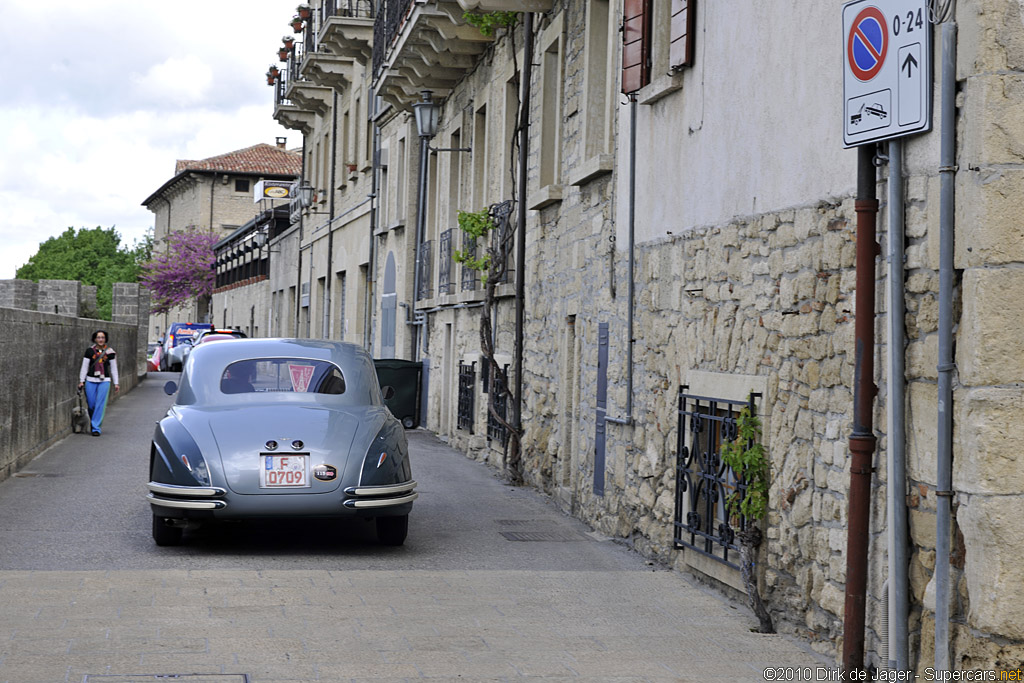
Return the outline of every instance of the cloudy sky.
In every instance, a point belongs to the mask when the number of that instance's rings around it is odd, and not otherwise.
[[[128,245],[153,226],[153,215],[140,203],[172,176],[176,159],[202,159],[287,135],[289,147],[301,145],[301,134],[278,127],[273,118],[273,94],[264,74],[273,61],[298,0],[178,0],[174,2],[144,2],[121,0],[49,0],[39,3],[0,0],[4,21],[0,23],[0,52],[5,69],[0,84],[0,205],[6,207],[0,223],[0,279],[10,278],[36,251],[40,242],[71,227],[114,226]]]

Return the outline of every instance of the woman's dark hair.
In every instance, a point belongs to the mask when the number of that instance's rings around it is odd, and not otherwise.
[[[96,330],[93,334],[91,338],[92,341],[95,342],[97,337],[100,333],[104,334],[105,338],[109,341],[109,335],[106,330],[105,330],[99,329],[101,330]]]

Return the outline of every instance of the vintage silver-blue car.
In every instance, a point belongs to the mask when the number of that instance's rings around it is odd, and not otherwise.
[[[373,517],[380,543],[401,546],[407,535],[409,513],[416,496],[403,426],[382,403],[382,392],[371,357],[363,348],[347,343],[292,339],[241,339],[228,343],[199,345],[190,353],[178,385],[169,381],[164,389],[170,394],[177,392],[176,401],[155,429],[150,455],[149,501],[153,512],[153,538],[158,545],[180,545],[186,528],[206,520],[300,517]]]

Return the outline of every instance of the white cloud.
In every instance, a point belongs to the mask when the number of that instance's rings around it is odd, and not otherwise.
[[[272,118],[272,90],[265,85],[264,71],[272,61],[294,6],[277,0],[221,0],[215,4],[199,0],[180,0],[175,3],[142,3],[119,0],[52,0],[44,5],[18,4],[5,8],[5,20],[0,26],[0,55],[11,72],[33,77],[5,80],[5,96],[0,101],[0,200],[6,211],[0,226],[0,279],[9,278],[37,249],[39,243],[72,227],[115,226],[127,244],[143,236],[154,218],[140,203],[173,175],[175,160],[206,158],[285,135],[293,147],[301,143],[300,133],[283,130]],[[44,25],[44,35],[18,28],[24,25]]]
[[[183,57],[171,57],[163,62],[151,66],[144,75],[132,77],[132,81],[142,100],[158,107],[171,107],[178,108],[198,105],[206,101],[214,78],[211,68],[194,54]]]

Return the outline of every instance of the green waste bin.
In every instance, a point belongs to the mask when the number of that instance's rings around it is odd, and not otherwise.
[[[381,387],[391,386],[395,394],[389,399],[385,399],[385,404],[408,430],[420,425],[420,404],[422,369],[422,362],[397,359],[375,359],[374,362],[379,382]]]

